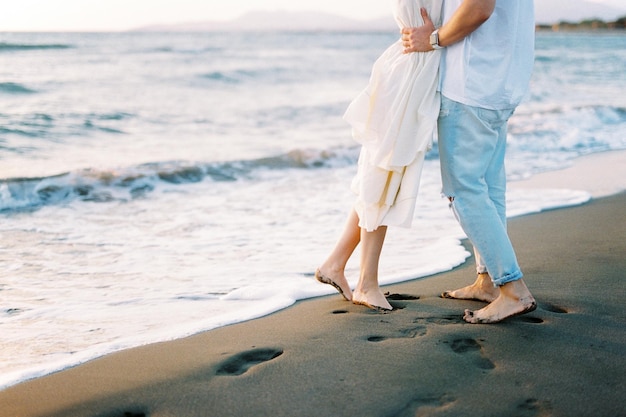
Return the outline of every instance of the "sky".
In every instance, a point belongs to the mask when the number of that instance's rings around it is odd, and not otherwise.
[[[390,15],[390,0],[3,0],[3,4],[0,8],[0,31],[111,31],[126,30],[148,25],[233,19],[247,12],[256,10],[319,11],[359,19],[372,19]],[[589,0],[596,2],[623,8],[623,0]]]

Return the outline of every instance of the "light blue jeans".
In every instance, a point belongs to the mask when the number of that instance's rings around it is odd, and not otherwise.
[[[515,253],[506,229],[506,179],[504,160],[506,147],[507,123],[514,110],[491,110],[462,104],[443,97],[438,122],[438,142],[441,164],[441,170],[444,195],[451,200],[451,206],[466,235],[473,245],[476,255],[478,273],[488,272],[495,286],[500,286],[523,277]]]

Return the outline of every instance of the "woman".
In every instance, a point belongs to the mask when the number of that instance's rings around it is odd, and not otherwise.
[[[439,60],[439,51],[406,54],[402,40],[398,40],[386,50],[374,64],[369,83],[365,90],[354,99],[343,117],[352,127],[353,139],[362,144],[357,173],[352,184],[352,188],[358,197],[349,215],[345,228],[331,254],[317,270],[315,276],[318,281],[334,286],[346,300],[378,310],[393,310],[378,285],[378,268],[380,256],[388,226],[411,227],[425,154],[430,148],[435,130],[440,103],[437,91]],[[434,23],[440,20],[442,0],[394,0],[394,17],[400,28],[423,26],[420,8],[425,8]],[[360,242],[362,246],[359,280],[353,293],[344,274],[346,263]]]

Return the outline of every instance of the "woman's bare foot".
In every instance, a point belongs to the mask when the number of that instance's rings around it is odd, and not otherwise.
[[[352,298],[353,304],[363,305],[375,310],[384,311],[393,309],[382,292],[379,288],[374,288],[376,289],[361,291],[363,290],[355,289]]]
[[[469,323],[482,324],[497,323],[507,318],[527,313],[535,310],[537,305],[535,300],[522,279],[510,282],[500,287],[500,295],[491,303],[485,307],[477,311],[465,310],[464,320]]]
[[[452,291],[445,291],[441,296],[442,298],[476,300],[492,303],[500,294],[500,289],[494,286],[488,273],[480,273],[477,277],[476,281],[471,285]]]
[[[315,273],[315,277],[318,281],[322,283],[331,285],[342,295],[345,300],[350,301],[352,300],[352,292],[350,288],[349,284],[343,273],[332,278],[324,273],[322,273],[321,269],[317,269]]]

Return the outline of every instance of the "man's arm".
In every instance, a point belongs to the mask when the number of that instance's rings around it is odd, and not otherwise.
[[[487,20],[492,14],[495,8],[496,0],[464,0],[449,21],[439,29],[439,45],[443,47],[451,45],[463,39],[475,30]],[[430,35],[435,29],[433,24],[425,9],[421,8],[421,13],[424,20],[424,25],[416,28],[402,28],[402,40],[405,48],[404,53],[417,52],[424,52],[433,50],[430,41]]]

